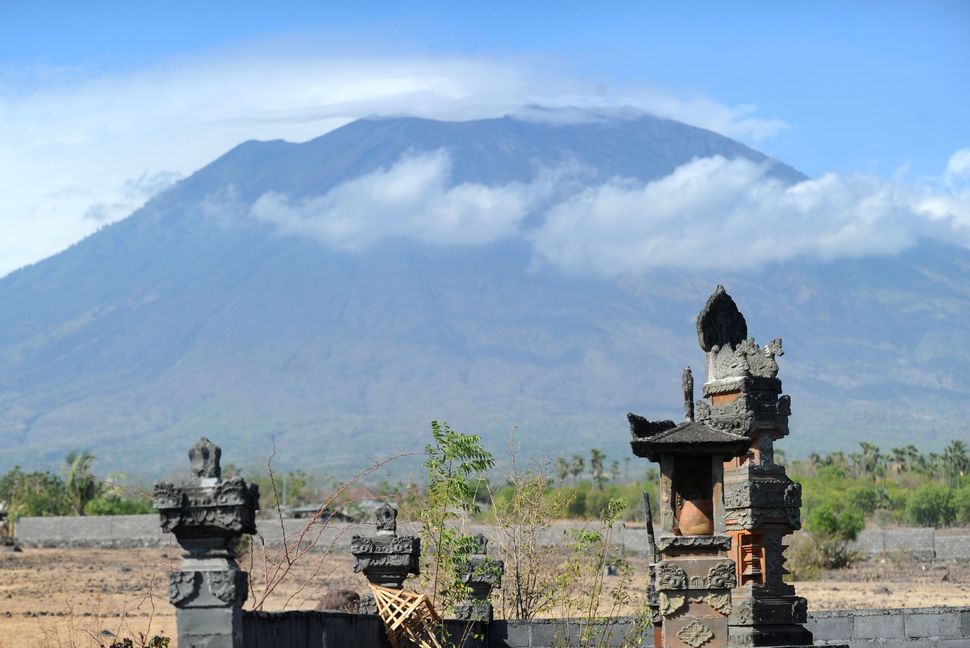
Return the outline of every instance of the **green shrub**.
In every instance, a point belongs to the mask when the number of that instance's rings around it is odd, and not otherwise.
[[[88,502],[85,507],[85,515],[127,515],[148,514],[154,512],[151,500],[145,497],[126,498],[113,494],[103,495]]]
[[[949,487],[937,484],[927,483],[922,486],[910,497],[906,507],[906,518],[913,524],[924,526],[940,527],[952,524],[956,519],[957,511],[954,499],[954,491]]]
[[[964,486],[954,492],[953,503],[956,513],[956,520],[961,524],[970,524],[970,486]]]

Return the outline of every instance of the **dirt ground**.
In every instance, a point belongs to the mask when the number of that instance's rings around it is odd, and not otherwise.
[[[35,646],[41,648],[109,646],[118,637],[138,638],[138,634],[175,636],[175,615],[167,599],[167,574],[181,562],[176,548],[164,549],[110,550],[29,549],[21,553],[0,553],[0,648]],[[799,594],[808,597],[810,610],[876,607],[970,606],[970,563],[922,565],[907,560],[866,563],[850,570],[826,573],[821,580],[795,583]],[[308,554],[264,601],[264,610],[313,609],[322,592],[333,587],[365,591],[364,577],[352,573],[353,560],[351,556]],[[264,594],[267,570],[271,575],[275,569],[241,560],[254,575],[256,596]],[[638,572],[644,573],[643,564],[633,565]],[[254,605],[252,597],[246,607]]]

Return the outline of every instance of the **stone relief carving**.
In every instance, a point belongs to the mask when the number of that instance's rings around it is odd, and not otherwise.
[[[668,617],[677,613],[687,602],[687,597],[682,594],[673,594],[665,592],[659,592],[659,608],[660,614],[664,617]]]
[[[681,629],[677,632],[677,637],[682,641],[693,648],[698,648],[714,637],[714,633],[706,626],[697,621],[693,621]]]
[[[169,600],[172,605],[177,606],[196,594],[201,580],[201,574],[194,571],[177,571],[169,573]]]
[[[733,562],[722,562],[715,566],[710,568],[706,580],[706,587],[712,589],[731,589],[737,586],[736,572]]]
[[[226,604],[230,604],[237,601],[244,601],[248,594],[248,584],[243,572],[236,570],[227,570],[223,571],[208,572],[208,588],[211,593]]]
[[[711,592],[704,597],[704,601],[719,613],[725,616],[729,615],[732,609],[731,602],[731,597],[729,592],[715,593]]]
[[[752,625],[754,621],[754,609],[753,602],[749,600],[744,600],[734,607],[731,622],[737,625]]]
[[[726,551],[730,550],[732,543],[730,536],[720,535],[698,536],[672,536],[666,535],[660,537],[657,541],[657,546],[660,551],[664,551],[670,547],[705,548],[716,548]]]
[[[671,590],[686,589],[688,580],[686,572],[680,567],[672,563],[661,562],[657,567],[657,586],[658,590]]]

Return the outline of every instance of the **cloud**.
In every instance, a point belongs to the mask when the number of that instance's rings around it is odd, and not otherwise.
[[[694,160],[663,178],[645,184],[616,179],[573,196],[551,209],[542,225],[529,235],[538,258],[567,272],[608,276],[640,273],[653,268],[743,270],[798,258],[829,260],[838,258],[897,253],[913,245],[920,237],[931,236],[970,247],[970,194],[966,189],[944,191],[908,186],[901,178],[887,181],[871,177],[828,174],[788,186],[766,174],[766,167],[741,159],[714,157]]]
[[[760,117],[749,107],[728,107],[704,98],[681,98],[654,88],[597,88],[587,79],[574,77],[545,62],[525,58],[488,60],[471,57],[369,56],[305,53],[294,54],[255,50],[188,57],[154,66],[108,73],[85,70],[0,70],[0,193],[5,197],[0,210],[0,275],[51,254],[125,215],[149,194],[132,199],[131,182],[163,172],[187,175],[247,139],[309,140],[360,116],[376,114],[407,114],[445,119],[472,119],[513,113],[527,105],[606,110],[628,107],[682,120],[735,137],[758,138],[777,132],[782,122]]]
[[[592,187],[576,182],[583,175],[579,169],[544,170],[535,182],[488,186],[470,183],[450,185],[450,158],[445,151],[404,157],[391,167],[343,183],[322,196],[296,201],[275,193],[264,194],[250,209],[254,218],[275,224],[283,233],[310,236],[334,248],[359,252],[385,237],[403,237],[436,245],[474,245],[515,238],[530,242],[536,260],[570,274],[606,277],[642,273],[655,268],[745,270],[794,259],[828,260],[855,256],[895,254],[915,244],[920,237],[933,237],[970,246],[970,187],[954,185],[961,158],[948,167],[945,187],[913,186],[900,176],[888,181],[866,176],[829,175],[789,185],[768,174],[768,167],[743,159],[697,158],[662,178],[645,183],[617,177]]]
[[[490,187],[475,183],[464,183],[449,187],[451,160],[445,151],[437,151],[426,154],[403,157],[389,169],[383,169],[343,183],[322,196],[295,202],[280,194],[271,192],[260,197],[251,208],[251,215],[258,220],[275,224],[284,233],[310,236],[339,249],[361,251],[382,238],[405,237],[436,245],[485,244],[517,235],[520,224],[530,212],[551,195],[555,184],[555,173],[542,173],[537,181],[529,183],[511,183],[497,187]]]

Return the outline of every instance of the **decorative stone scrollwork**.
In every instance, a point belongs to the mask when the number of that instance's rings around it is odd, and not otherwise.
[[[667,535],[660,537],[657,541],[657,546],[660,551],[665,551],[671,547],[688,548],[715,548],[725,551],[730,550],[732,543],[730,536],[720,535],[694,536],[673,536]]]
[[[735,568],[732,562],[723,562],[709,569],[706,579],[706,586],[711,589],[731,589],[737,586],[737,581]]]
[[[714,637],[714,633],[706,626],[697,621],[693,621],[678,632],[676,637],[693,648],[698,648],[705,643]]]
[[[747,336],[747,325],[744,317],[740,312],[735,302],[726,292],[723,285],[718,285],[713,293],[708,299],[697,318],[696,323],[699,345],[706,352],[712,351],[714,347],[735,346],[741,343]]]
[[[208,588],[211,593],[226,604],[230,604],[237,601],[244,601],[248,595],[248,585],[244,573],[238,570],[227,570],[223,571],[208,572]]]
[[[177,571],[169,573],[169,600],[172,605],[178,606],[182,603],[196,594],[201,580],[201,573],[193,571]]]
[[[716,593],[711,592],[704,597],[705,602],[722,615],[726,616],[730,614],[732,610],[730,592]]]
[[[657,586],[658,590],[681,590],[686,589],[688,580],[686,572],[680,567],[674,564],[664,562],[657,565]]]
[[[754,609],[753,602],[749,600],[745,600],[733,608],[731,623],[738,625],[752,625],[754,621]]]
[[[659,608],[660,614],[664,617],[668,617],[677,613],[687,602],[687,597],[682,594],[672,594],[665,592],[659,592]]]

